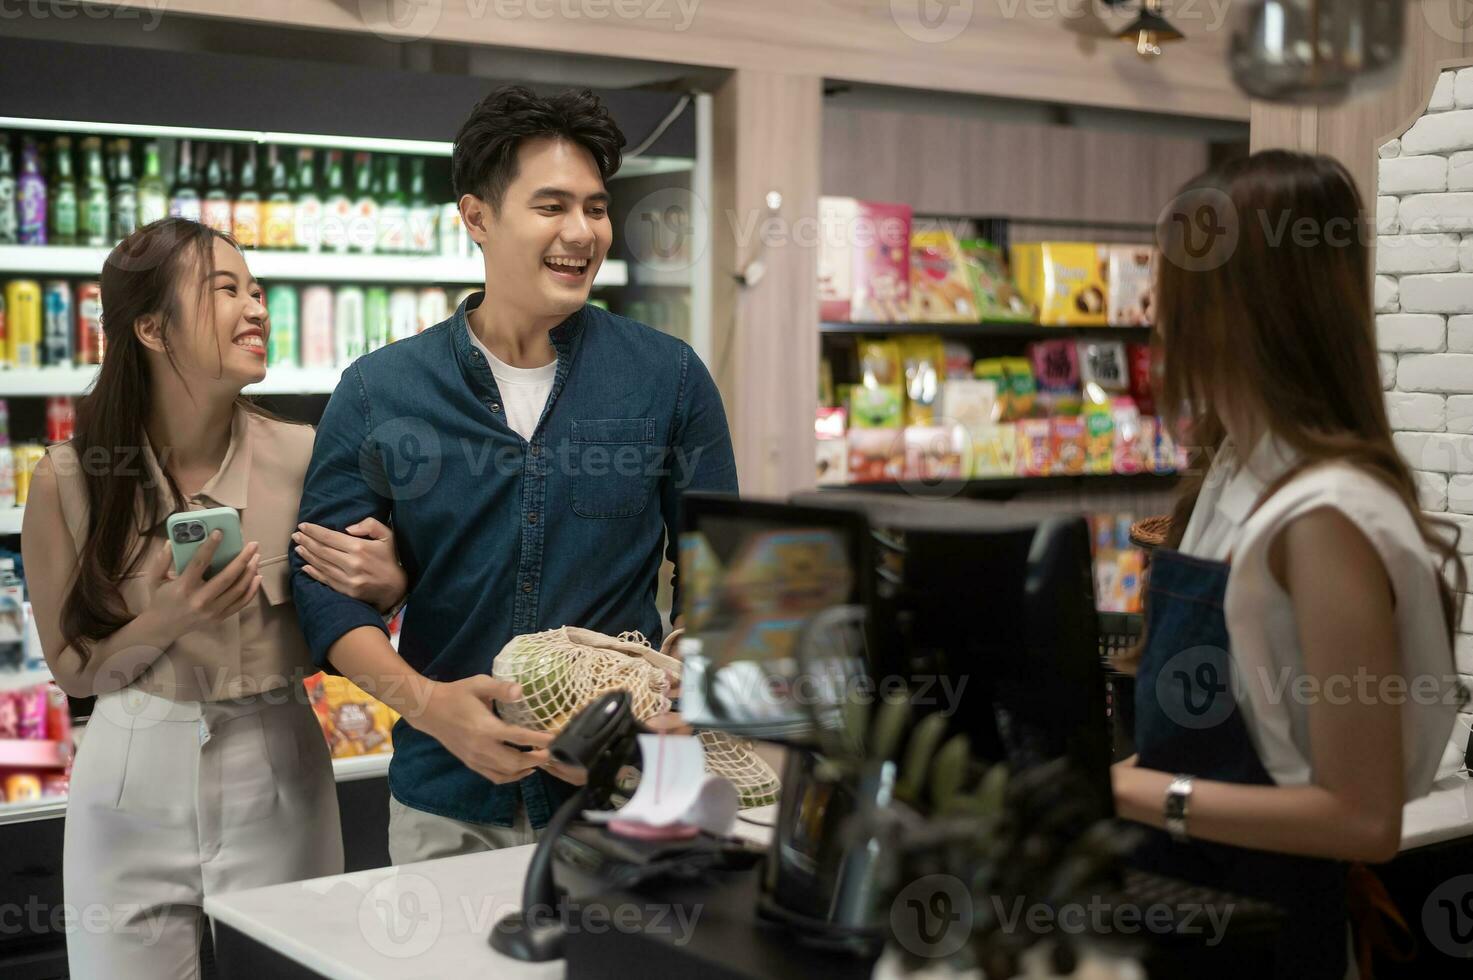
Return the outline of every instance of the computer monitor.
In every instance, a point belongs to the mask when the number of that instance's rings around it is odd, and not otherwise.
[[[1067,756],[1096,792],[1099,815],[1112,813],[1109,779],[1110,749],[1088,528],[1081,516],[965,500],[937,501],[855,492],[798,494],[789,504],[692,494],[686,497],[680,546],[685,670],[680,710],[692,725],[823,750],[826,729],[843,728],[846,702],[906,689],[916,716],[945,711],[949,734],[966,733],[975,759],[1025,768]]]
[[[841,723],[825,716],[825,710],[842,704],[846,687],[870,674],[863,628],[872,603],[873,569],[869,529],[862,514],[693,492],[684,497],[679,553],[683,624],[687,631],[678,648],[684,664],[680,707],[685,720],[694,726],[799,746],[816,746],[820,728]]]

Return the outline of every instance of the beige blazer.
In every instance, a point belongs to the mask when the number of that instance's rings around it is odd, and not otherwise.
[[[243,542],[259,542],[262,586],[251,605],[229,620],[186,634],[166,650],[131,686],[176,701],[213,701],[245,697],[291,684],[315,670],[291,600],[288,560],[302,489],[314,439],[312,427],[268,420],[237,407],[229,447],[218,472],[181,508],[189,511],[229,505],[240,512]],[[89,533],[88,508],[80,460],[71,442],[49,449],[67,529],[78,552]],[[138,460],[161,490],[158,511],[146,515],[141,497],[138,504],[139,533],[147,553],[134,568],[145,569],[160,549],[166,549],[165,519],[179,509],[146,438]],[[145,575],[137,574],[123,579],[119,589],[129,611],[137,615],[148,605],[149,593]],[[76,652],[69,648],[46,659],[64,688],[80,666]]]

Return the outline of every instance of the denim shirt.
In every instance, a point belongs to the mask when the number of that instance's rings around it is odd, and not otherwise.
[[[410,666],[433,680],[449,681],[491,671],[494,657],[513,636],[571,625],[613,634],[637,629],[657,645],[664,631],[655,599],[662,557],[675,558],[679,499],[684,490],[736,492],[737,474],[722,401],[709,372],[686,342],[588,305],[549,332],[558,357],[553,387],[530,444],[509,427],[493,373],[470,339],[467,315],[484,297],[476,292],[447,321],[360,358],[344,372],[319,425],[301,501],[300,520],[340,530],[370,516],[391,524],[410,585],[398,652]],[[514,784],[496,785],[466,767],[437,741],[400,720],[388,780],[392,795],[409,807],[465,821],[511,826],[520,792],[533,827],[541,827],[572,788],[541,770]],[[311,579],[294,550],[291,559],[293,597],[316,664],[328,668],[327,652],[342,635],[361,626],[384,627],[377,610]]]

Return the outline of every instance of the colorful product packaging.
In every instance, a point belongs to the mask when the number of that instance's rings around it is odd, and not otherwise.
[[[958,241],[948,230],[928,230],[912,232],[910,248],[910,287],[911,319],[915,322],[978,322],[978,316],[973,290]]]
[[[904,377],[899,345],[892,341],[865,341],[858,345],[860,382],[852,389],[849,420],[852,428],[885,429],[899,429],[904,423]]]
[[[1152,463],[1152,470],[1159,474],[1169,474],[1177,471],[1178,454],[1176,445],[1166,421],[1159,417],[1152,417],[1154,433]]]
[[[849,198],[820,198],[820,225],[819,284],[821,317],[826,320],[857,322],[905,322],[909,313],[909,261],[912,209],[906,205],[859,201]]]
[[[899,344],[906,389],[905,424],[915,426],[933,425],[936,419],[936,403],[939,396],[944,367],[944,352],[940,338],[933,336],[911,336],[901,340]]]
[[[1037,389],[1040,414],[1048,416],[1059,415],[1076,415],[1081,411],[1080,384],[1080,366],[1075,342],[1071,340],[1052,340],[1029,344],[1029,355]]]
[[[848,483],[847,446],[847,412],[842,408],[819,407],[815,421],[817,486],[840,486]]]
[[[905,453],[904,441],[901,429],[851,428],[848,437],[848,478],[850,483],[867,483],[899,480],[904,476]]]
[[[1114,418],[1110,406],[1087,402],[1084,407],[1084,421],[1086,430],[1085,473],[1097,475],[1105,475],[1114,472]]]
[[[945,341],[943,345],[943,355],[945,367],[945,378],[951,379],[973,378],[974,359],[970,348],[965,343],[954,341]]]
[[[1129,378],[1125,345],[1117,341],[1099,341],[1085,340],[1078,343],[1079,372],[1085,401],[1106,405],[1112,398],[1125,395],[1129,392]]]
[[[978,471],[986,451],[982,443],[990,437],[995,424],[998,407],[996,385],[993,381],[966,378],[945,380],[942,385],[941,414],[947,422],[960,426],[964,431],[964,443],[962,475],[968,477],[990,475]]]
[[[1079,415],[1067,416],[1055,416],[1050,420],[1052,445],[1050,472],[1059,475],[1080,475],[1086,473],[1087,451],[1087,429],[1084,417]]]
[[[1003,359],[999,358],[978,359],[974,364],[973,373],[975,379],[992,383],[996,390],[996,418],[1001,421],[1013,421],[1016,417],[1012,405],[1011,391]]]
[[[1127,345],[1126,357],[1128,364],[1128,383],[1129,393],[1143,413],[1155,414],[1153,378],[1153,353],[1150,344],[1134,343]]]
[[[982,239],[963,240],[960,245],[974,297],[979,320],[986,321],[1032,322],[1035,318],[1035,311],[1019,293],[1008,273],[1002,250],[992,243]]]
[[[1107,299],[1108,249],[1096,244],[1044,242],[1012,245],[1013,267],[1019,290],[1025,300],[1038,310],[1038,322],[1049,325],[1104,326],[1107,321]]]
[[[973,441],[974,450],[972,464],[972,477],[1010,477],[1017,474],[1018,445],[1017,425],[1011,422],[998,422]]]
[[[1113,463],[1114,472],[1129,475],[1141,473],[1145,466],[1142,448],[1142,422],[1138,408],[1130,398],[1116,398],[1110,403],[1114,424]]]
[[[1053,451],[1051,422],[1045,418],[1026,418],[1017,422],[1017,475],[1032,477],[1050,476]]]
[[[1029,360],[1025,357],[1011,357],[1001,359],[1009,389],[1009,408],[1015,421],[1035,416],[1037,405],[1037,386]]]
[[[304,683],[333,758],[344,758],[392,751],[391,729],[399,717],[397,713],[362,690],[344,677],[319,673],[307,678]]]
[[[965,431],[960,425],[941,425],[937,426],[911,426],[906,429],[904,435],[905,457],[905,475],[907,479],[930,482],[962,478],[967,436]]]
[[[1145,326],[1151,324],[1153,315],[1154,249],[1149,245],[1116,244],[1108,247],[1108,323],[1113,326]]]

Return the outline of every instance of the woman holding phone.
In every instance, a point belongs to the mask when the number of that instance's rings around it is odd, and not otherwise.
[[[64,845],[65,900],[78,912],[67,941],[71,975],[132,980],[197,977],[205,895],[341,872],[344,860],[330,755],[300,682],[313,668],[290,601],[287,556],[313,440],[312,428],[274,419],[240,397],[244,386],[264,379],[270,323],[260,290],[235,242],[193,221],[170,217],[137,230],[110,252],[101,277],[106,355],[95,386],[79,403],[75,439],[52,448],[33,475],[22,539],[33,609],[45,657],[58,684],[71,696],[98,696],[72,771]],[[330,585],[387,609],[405,588],[387,529],[375,526],[367,549],[345,534],[330,540],[370,559],[357,588],[332,567],[319,570]],[[172,513],[219,509],[244,546],[210,575],[223,536],[218,529],[204,534],[187,565],[176,571],[165,525]]]

